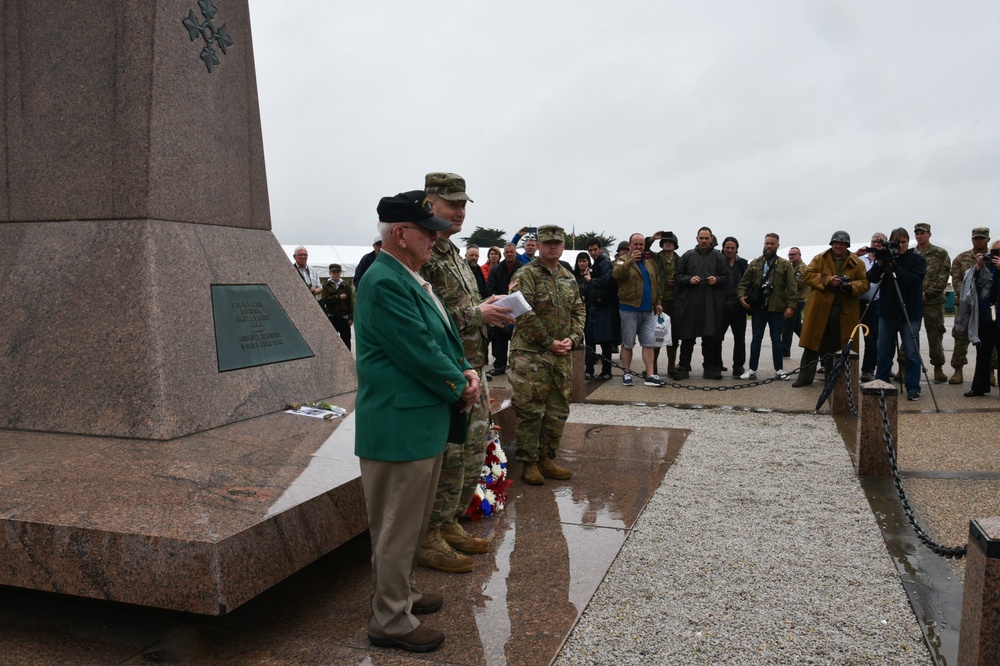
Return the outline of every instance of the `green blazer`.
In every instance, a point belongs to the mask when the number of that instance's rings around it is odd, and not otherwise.
[[[356,426],[355,454],[362,458],[386,461],[412,461],[439,455],[445,447],[452,418],[452,405],[457,403],[468,382],[462,372],[472,368],[464,357],[463,343],[450,316],[445,322],[430,295],[420,287],[402,264],[381,251],[365,274],[363,285],[358,291],[354,314],[358,384],[355,414]]]

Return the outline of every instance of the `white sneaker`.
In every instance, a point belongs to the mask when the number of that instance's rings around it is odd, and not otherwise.
[[[755,379],[757,375],[756,370],[746,370],[739,378],[745,380],[751,379]]]
[[[665,384],[656,373],[648,376],[644,381],[644,386],[661,387]]]
[[[632,374],[624,374],[622,382],[623,386],[633,386],[633,378]]]
[[[781,381],[785,381],[789,380],[789,375],[782,370],[778,369],[775,374],[775,379]]]

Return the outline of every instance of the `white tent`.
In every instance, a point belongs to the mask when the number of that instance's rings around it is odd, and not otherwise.
[[[364,255],[372,251],[372,246],[320,245],[304,245],[309,253],[308,264],[315,269],[321,278],[328,276],[328,269],[330,264],[335,263],[341,264],[344,277],[353,277],[357,265]],[[577,255],[582,250],[566,250],[562,256],[563,260],[572,265]],[[282,245],[290,263],[294,262],[293,256],[294,249],[300,245]],[[485,251],[480,247],[480,264],[485,263]],[[465,246],[459,246],[464,254]]]

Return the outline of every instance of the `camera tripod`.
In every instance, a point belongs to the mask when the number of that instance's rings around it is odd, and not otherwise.
[[[909,317],[907,308],[900,289],[894,263],[894,258],[885,260],[883,267],[883,275],[877,286],[872,299],[866,308],[870,308],[875,296],[879,294],[887,278],[891,281],[897,303],[901,309],[907,332],[899,331],[903,335],[908,334],[913,345],[917,352],[916,356],[919,362],[921,371],[935,407],[935,411],[940,411],[926,365],[924,364],[923,359],[919,352],[919,337]],[[896,354],[898,359],[900,347],[902,346],[905,358],[905,346],[896,343]],[[900,373],[901,386],[905,388],[905,375]],[[864,312],[860,319],[864,319]],[[889,317],[894,320],[898,318]]]

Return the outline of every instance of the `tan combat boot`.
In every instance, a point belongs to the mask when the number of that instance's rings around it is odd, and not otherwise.
[[[951,385],[955,385],[962,384],[964,381],[962,367],[958,367],[954,369],[954,375],[947,381]]]
[[[555,464],[553,460],[547,456],[543,456],[537,464],[537,468],[543,477],[558,480],[569,480],[572,476],[572,472]]]
[[[529,485],[544,485],[544,478],[540,472],[538,467],[538,463],[534,462],[525,461],[522,473],[522,480]]]
[[[457,520],[440,526],[440,533],[443,539],[453,548],[461,553],[472,554],[481,554],[489,551],[489,542],[485,539],[475,537],[467,533]]]
[[[417,566],[434,569],[448,573],[463,573],[472,571],[474,567],[474,560],[454,550],[443,538],[439,528],[428,529],[425,540],[421,547]]]
[[[943,372],[942,366],[938,365],[939,366],[934,366],[934,381],[939,383],[948,381],[948,376]]]

